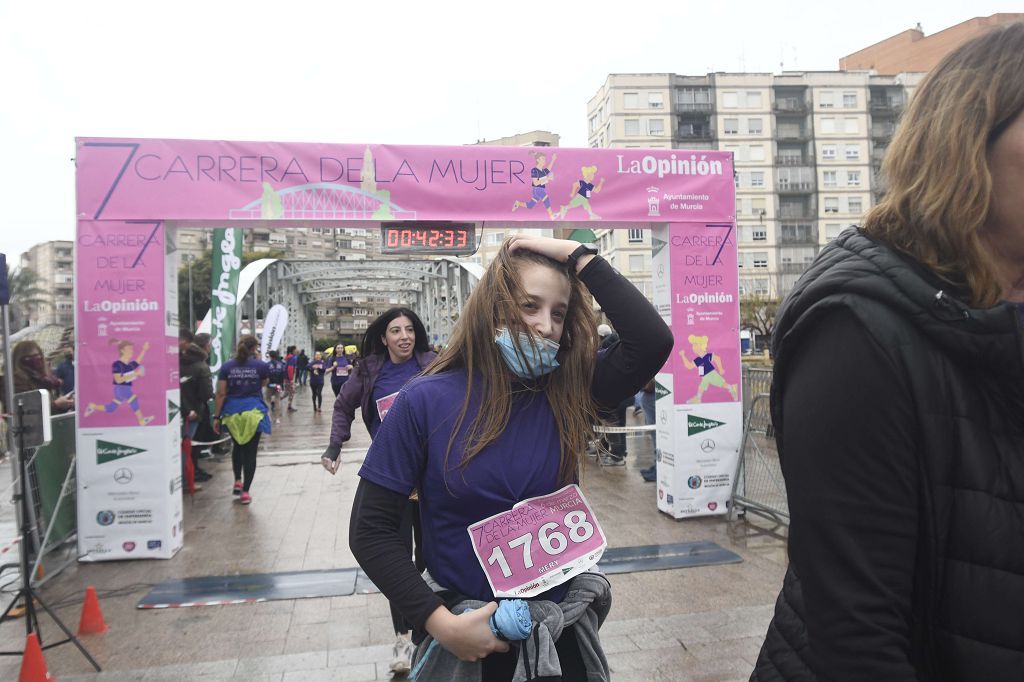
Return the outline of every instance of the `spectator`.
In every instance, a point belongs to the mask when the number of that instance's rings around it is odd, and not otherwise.
[[[207,413],[209,400],[213,397],[212,377],[208,363],[208,354],[196,344],[194,335],[188,329],[180,329],[179,334],[179,357],[182,427],[183,437],[191,441],[198,430],[200,421]],[[198,465],[198,451],[190,447],[189,450],[193,465],[195,481],[201,483],[213,477]]]
[[[60,364],[55,368],[54,373],[61,380],[60,395],[73,394],[75,387],[74,346],[68,346],[63,349],[63,358]]]

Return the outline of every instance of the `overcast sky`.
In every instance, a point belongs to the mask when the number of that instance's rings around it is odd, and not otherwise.
[[[231,139],[350,143],[373,142],[455,145],[537,129],[560,133],[562,146],[586,145],[586,103],[610,73],[665,72],[699,75],[714,71],[837,70],[838,58],[920,23],[927,35],[973,17],[1021,10],[1020,0],[924,0],[848,2],[792,2],[564,1],[494,3],[486,0],[375,1],[305,0],[278,2],[219,0],[44,2],[0,0],[0,186],[6,188],[0,220],[0,248],[14,263],[21,252],[40,241],[74,238],[73,138],[77,136]]]

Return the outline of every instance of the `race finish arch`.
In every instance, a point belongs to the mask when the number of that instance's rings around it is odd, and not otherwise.
[[[167,231],[179,226],[329,225],[378,227],[384,223],[467,222],[482,230],[489,224],[553,227],[579,222],[595,227],[652,229],[656,305],[677,339],[671,359],[657,376],[658,508],[675,517],[725,513],[741,435],[739,312],[732,153],[709,151],[461,146],[455,147],[79,138],[77,144],[76,312],[78,499],[79,553],[87,561],[133,558],[171,558],[183,543],[177,331],[177,255]]]

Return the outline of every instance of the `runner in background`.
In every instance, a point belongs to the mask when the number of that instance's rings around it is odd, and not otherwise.
[[[322,353],[316,350],[313,360],[307,365],[309,384],[312,395],[313,408],[314,412],[318,412],[322,411],[324,379],[325,363],[322,358]]]
[[[224,364],[219,371],[215,404],[214,430],[220,433],[225,426],[233,439],[232,461],[235,480],[232,492],[244,506],[251,502],[250,489],[256,470],[256,457],[261,434],[270,434],[272,428],[267,407],[263,400],[262,389],[268,383],[269,371],[267,363],[256,359],[258,342],[253,335],[245,335],[239,340],[235,357]]]
[[[285,385],[285,394],[287,398],[287,411],[298,411],[293,406],[293,402],[295,391],[295,378],[297,363],[297,357],[295,354],[295,345],[287,347],[286,351],[285,362],[287,367]]]
[[[323,466],[334,475],[341,465],[340,446],[349,439],[356,406],[360,406],[363,422],[373,439],[401,388],[412,378],[428,367],[438,356],[429,350],[427,333],[418,316],[409,308],[395,307],[384,312],[369,325],[363,340],[361,361],[344,384],[334,406],[330,442],[322,458]],[[415,573],[419,570],[412,560],[414,535],[418,556],[421,545],[419,536],[418,505],[411,497],[412,489],[405,494],[399,513],[398,526],[400,553],[398,558]],[[404,673],[409,671],[413,649],[408,633],[411,627],[393,603],[391,609],[396,638],[391,672]],[[344,358],[344,346],[338,346],[335,353]]]
[[[275,423],[280,423],[280,418],[277,413],[278,406],[281,396],[284,394],[287,377],[287,365],[280,357],[279,351],[272,350],[268,352],[269,359],[268,363],[268,383],[266,389],[266,400]]]
[[[411,381],[397,398],[364,460],[352,513],[349,543],[362,569],[419,632],[428,634],[442,646],[430,648],[425,640],[417,651],[417,666],[430,650],[435,672],[454,656],[463,661],[482,661],[479,680],[512,680],[519,653],[494,635],[488,621],[498,607],[479,559],[466,528],[485,518],[505,512],[524,499],[550,494],[577,481],[598,406],[613,407],[637,392],[660,369],[673,346],[672,334],[642,293],[589,248],[569,240],[517,235],[506,241],[468,301],[445,350],[424,376]],[[607,679],[608,671],[596,631],[610,607],[610,588],[604,575],[589,571],[536,597],[557,604],[568,598],[575,607],[585,600],[590,606],[573,610],[581,620],[563,629],[555,645],[563,680]],[[423,553],[431,584],[408,561],[400,524],[408,495],[418,489],[422,507]],[[588,290],[621,334],[621,342],[599,354]],[[486,603],[482,608],[457,615],[432,587]]]
[[[352,369],[352,365],[345,353],[344,345],[339,343],[335,348],[332,356],[326,367],[331,379],[331,386],[336,399],[339,394],[343,386],[348,379]]]
[[[307,372],[310,359],[306,354],[304,349],[301,349],[296,359],[296,365],[297,381],[300,386],[305,386],[307,381]]]

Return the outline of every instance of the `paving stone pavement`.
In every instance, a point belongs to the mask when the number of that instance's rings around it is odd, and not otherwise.
[[[96,586],[110,631],[82,638],[85,645],[105,670],[97,675],[75,648],[68,644],[45,651],[50,672],[60,680],[251,680],[316,682],[320,680],[388,680],[393,635],[387,601],[379,594],[144,611],[134,607],[153,585],[164,580],[191,577],[352,567],[356,565],[348,546],[348,521],[359,467],[370,439],[360,425],[343,453],[343,469],[333,478],[319,466],[319,455],[328,440],[331,398],[328,394],[324,413],[311,414],[308,393],[299,393],[296,413],[284,413],[272,436],[263,440],[251,507],[238,506],[230,493],[232,479],[229,460],[201,462],[215,477],[185,505],[185,546],[174,559],[74,564],[46,584],[41,592],[70,627],[77,625],[85,586]],[[610,576],[614,607],[600,634],[616,681],[744,680],[749,677],[785,570],[785,530],[754,518],[734,521],[713,517],[676,521],[656,510],[654,484],[643,483],[638,471],[654,461],[648,437],[629,437],[630,458],[627,467],[599,468],[589,459],[582,483],[612,547],[709,540],[740,554],[744,563]],[[22,649],[25,625],[18,620],[0,625],[0,649]],[[0,657],[0,680],[17,679],[19,657]],[[13,509],[8,499],[0,501],[0,529],[12,521]],[[45,615],[42,620],[43,641],[54,641],[56,629]],[[8,465],[0,467],[0,481],[10,481]]]

